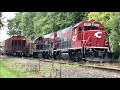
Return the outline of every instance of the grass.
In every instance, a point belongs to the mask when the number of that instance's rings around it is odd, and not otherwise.
[[[0,78],[34,78],[41,77],[42,79],[42,73],[43,73],[47,74],[48,72],[48,74],[53,71],[53,69],[52,65],[51,65],[47,67],[42,67],[40,68],[41,76],[39,73],[37,74],[36,75],[34,71],[30,72],[32,71],[26,71],[26,69],[25,68],[21,68],[21,64],[20,66],[18,62],[17,66],[14,61],[10,60],[0,59]],[[65,64],[61,64],[61,69],[70,68],[75,68],[79,66],[77,65],[71,65]],[[56,63],[54,63],[54,69],[55,71],[60,69],[60,64]]]
[[[52,68],[52,63],[50,62],[45,62],[44,64],[51,64],[47,66],[45,65],[45,68],[44,65],[42,66],[40,66],[40,72],[38,67],[34,67],[34,63],[33,66],[29,67],[31,66],[27,66],[27,64],[20,62],[15,62],[14,60],[8,59],[10,60],[6,59],[0,59],[0,78],[49,78],[50,75],[59,75],[60,69],[60,64],[56,62],[53,62],[53,66],[54,65]],[[61,70],[67,69],[78,68],[79,66],[79,64],[61,64]],[[116,67],[116,65],[113,65],[109,63],[101,63],[100,66],[109,67]],[[99,66],[99,64],[95,64],[87,63],[84,65],[95,66]],[[119,66],[118,64],[117,66]],[[54,71],[53,69],[54,67]]]
[[[29,77],[29,74],[27,73],[22,73],[25,71],[23,71],[18,68],[13,67],[9,67],[10,62],[7,60],[0,60],[0,78],[25,78]]]

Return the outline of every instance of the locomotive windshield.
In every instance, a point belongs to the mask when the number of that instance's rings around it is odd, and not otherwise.
[[[87,30],[98,30],[98,27],[94,26],[85,26],[84,29]]]
[[[104,30],[103,26],[102,28],[100,24],[92,22],[93,23],[86,23],[88,22],[84,23],[84,30]]]

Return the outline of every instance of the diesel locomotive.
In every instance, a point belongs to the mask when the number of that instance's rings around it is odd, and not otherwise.
[[[82,60],[86,61],[87,60],[110,60],[111,57],[112,59],[112,53],[110,49],[109,41],[106,40],[107,34],[105,30],[105,29],[104,25],[99,22],[92,20],[88,21],[82,21],[73,26],[68,27],[64,29],[53,32],[49,34],[44,35],[35,39],[34,42],[36,47],[36,51],[34,53],[33,51],[33,56],[35,57],[39,57],[50,59],[48,58],[61,59],[67,59],[77,61]]]

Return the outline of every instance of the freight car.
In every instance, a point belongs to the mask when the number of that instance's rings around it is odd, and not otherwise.
[[[4,48],[4,50],[6,55],[19,56],[26,56],[27,54],[27,49],[26,44],[27,46],[26,42],[27,44],[26,38],[23,36],[13,36],[11,37],[6,40],[5,41],[4,45],[5,43]]]
[[[62,30],[45,35],[42,36],[41,39],[37,39],[37,43],[39,43],[39,46],[43,46],[39,49],[38,47],[38,50],[42,51],[43,58],[50,58],[51,56],[55,59],[60,59],[60,58],[64,59],[68,59],[76,61],[82,60],[81,59],[86,61],[86,59],[93,60],[93,57],[94,58],[98,58],[103,59],[112,58],[112,51],[111,53],[109,43],[110,42],[106,41],[107,34],[103,25],[99,22],[97,22],[93,20],[89,21],[84,21],[80,22],[73,26],[71,26]],[[92,59],[90,59],[91,57]]]

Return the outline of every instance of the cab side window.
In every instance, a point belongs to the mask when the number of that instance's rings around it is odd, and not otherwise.
[[[100,30],[104,30],[104,28],[100,28]]]
[[[73,34],[77,34],[77,32],[76,28],[77,27],[73,28]]]
[[[83,32],[82,31],[82,27],[79,27],[79,33]]]

